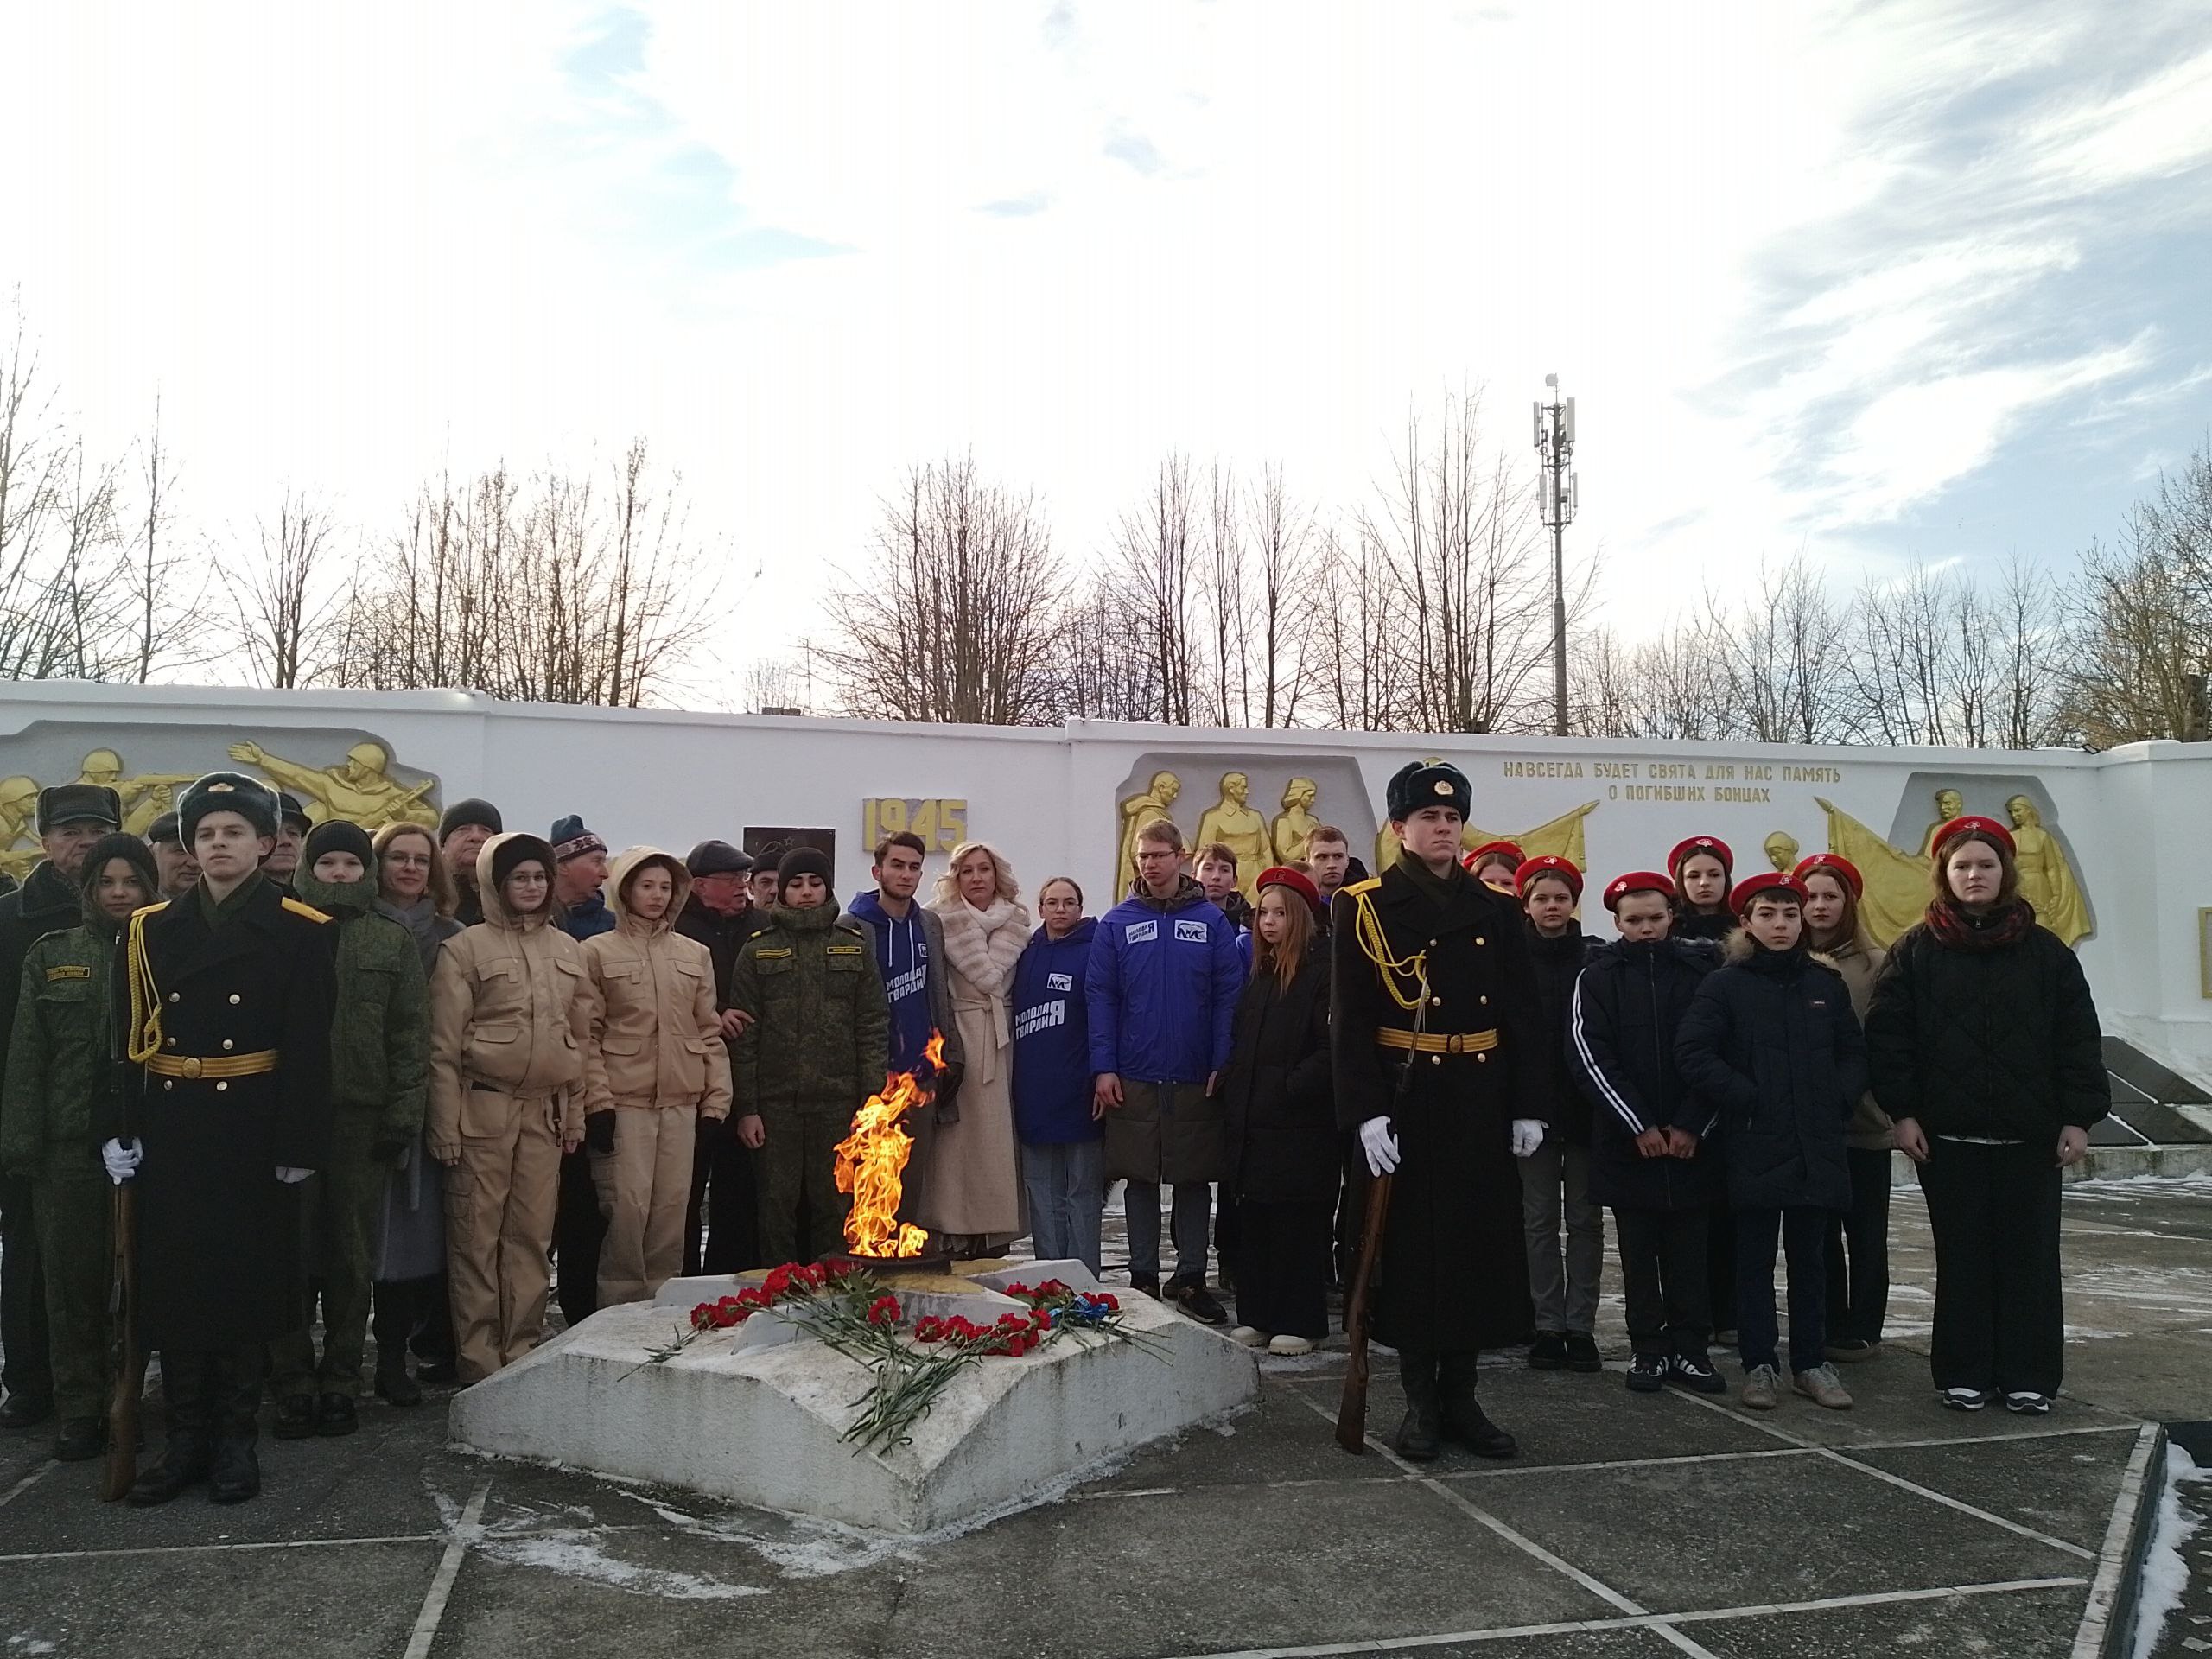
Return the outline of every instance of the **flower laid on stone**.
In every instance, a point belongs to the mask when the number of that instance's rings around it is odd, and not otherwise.
[[[1058,1280],[1007,1286],[1004,1294],[1030,1304],[1027,1313],[1007,1312],[986,1325],[959,1314],[924,1316],[903,1333],[900,1302],[867,1269],[787,1262],[766,1273],[760,1283],[692,1308],[689,1324],[671,1344],[650,1351],[647,1363],[665,1363],[705,1333],[736,1329],[753,1315],[771,1309],[874,1373],[873,1386],[855,1405],[860,1414],[842,1437],[862,1449],[882,1451],[903,1443],[960,1370],[987,1357],[1023,1357],[1065,1335],[1096,1335],[1134,1343],[1161,1358],[1166,1352],[1159,1343],[1124,1326],[1118,1300],[1106,1292],[1077,1292]]]

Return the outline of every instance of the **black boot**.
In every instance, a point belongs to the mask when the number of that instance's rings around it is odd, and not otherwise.
[[[1434,1460],[1440,1452],[1441,1414],[1437,1356],[1432,1352],[1400,1350],[1400,1370],[1408,1408],[1394,1440],[1397,1454],[1409,1461]]]
[[[257,1417],[262,1392],[262,1351],[256,1347],[219,1355],[214,1366],[213,1415],[214,1440],[209,1478],[209,1502],[219,1504],[237,1503],[255,1497],[261,1488],[257,1452]]]
[[[372,1335],[376,1350],[373,1391],[396,1407],[413,1407],[422,1403],[422,1389],[407,1371],[407,1342],[416,1317],[418,1298],[413,1283],[385,1281],[373,1287]]]
[[[1443,1434],[1481,1457],[1499,1459],[1513,1457],[1518,1448],[1514,1438],[1489,1421],[1478,1399],[1478,1355],[1473,1350],[1443,1354],[1440,1367]]]
[[[166,1443],[162,1454],[139,1472],[126,1497],[132,1506],[147,1507],[168,1503],[188,1487],[208,1478],[212,1399],[210,1382],[211,1358],[203,1352],[163,1352],[160,1355],[166,1425]]]

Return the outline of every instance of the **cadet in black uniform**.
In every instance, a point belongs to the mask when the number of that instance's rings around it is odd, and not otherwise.
[[[214,1503],[242,1502],[260,1489],[255,1445],[265,1345],[296,1324],[302,1286],[297,1184],[323,1161],[330,1134],[335,931],[327,916],[285,893],[258,869],[279,830],[277,799],[266,786],[240,773],[214,772],[193,784],[180,805],[181,831],[202,870],[193,893],[134,914],[120,963],[130,1066],[102,1154],[111,1179],[137,1180],[137,1333],[145,1348],[160,1351],[167,1414],[167,1446],[130,1491],[134,1505],[162,1504],[204,1478]]]
[[[1414,764],[1392,777],[1386,810],[1405,852],[1382,875],[1344,887],[1332,902],[1332,1061],[1339,1124],[1357,1133],[1372,1174],[1395,1173],[1370,1327],[1376,1339],[1398,1351],[1408,1407],[1395,1446],[1409,1459],[1433,1459],[1446,1435],[1485,1457],[1512,1456],[1516,1442],[1487,1420],[1476,1398],[1478,1350],[1522,1340],[1529,1319],[1518,1173],[1510,1147],[1516,1121],[1541,1121],[1550,1070],[1523,925],[1514,901],[1485,887],[1459,864],[1459,833],[1471,804],[1467,778],[1448,764]]]

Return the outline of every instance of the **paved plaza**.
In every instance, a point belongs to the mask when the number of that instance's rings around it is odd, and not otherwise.
[[[0,1658],[154,1652],[239,1656],[542,1656],[652,1650],[709,1656],[1234,1656],[1389,1652],[1551,1656],[2068,1655],[2116,1587],[2152,1419],[2212,1417],[2212,1182],[2077,1183],[2066,1197],[2069,1332],[2068,1395],[2048,1420],[1949,1414],[1934,1404],[1923,1360],[1932,1266],[1916,1190],[1897,1192],[1891,1353],[1844,1372],[1859,1407],[1834,1414],[1794,1398],[1766,1417],[1685,1394],[1627,1395],[1617,1282],[1610,1280],[1600,1338],[1615,1363],[1604,1376],[1539,1375],[1503,1356],[1484,1376],[1489,1410],[1522,1440],[1518,1460],[1492,1465],[1456,1452],[1418,1468],[1382,1449],[1400,1403],[1389,1356],[1378,1355],[1369,1456],[1350,1458],[1332,1440],[1342,1352],[1267,1362],[1262,1398],[1241,1414],[1141,1452],[1032,1508],[954,1535],[892,1539],[799,1523],[702,1499],[448,1452],[442,1393],[410,1413],[369,1402],[351,1440],[263,1444],[266,1495],[243,1508],[215,1509],[196,1493],[155,1512],[99,1503],[97,1467],[48,1462],[46,1430],[0,1439]]]

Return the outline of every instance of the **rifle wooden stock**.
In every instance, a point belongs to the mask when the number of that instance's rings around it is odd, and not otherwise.
[[[115,1321],[117,1370],[108,1410],[108,1445],[102,1485],[102,1500],[113,1503],[126,1496],[136,1479],[139,1404],[143,1385],[144,1360],[139,1351],[136,1331],[135,1242],[135,1204],[130,1182],[117,1185],[112,1194],[113,1267],[115,1294],[119,1298]]]
[[[1368,1349],[1369,1303],[1374,1268],[1382,1249],[1394,1178],[1387,1173],[1373,1178],[1368,1191],[1360,1249],[1346,1302],[1344,1325],[1348,1340],[1348,1362],[1336,1433],[1337,1442],[1351,1453],[1362,1454],[1365,1452],[1367,1401],[1370,1372]]]

